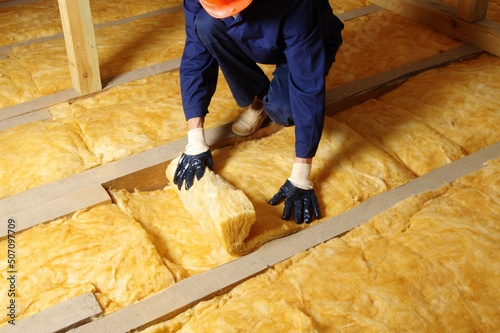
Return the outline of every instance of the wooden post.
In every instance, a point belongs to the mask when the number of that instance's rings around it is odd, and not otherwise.
[[[457,8],[456,17],[469,22],[473,23],[481,20],[485,18],[487,13],[488,4],[489,0],[459,0]]]
[[[90,9],[89,0],[58,0],[63,29],[73,86],[81,95],[92,93],[102,89],[96,43],[93,24]]]

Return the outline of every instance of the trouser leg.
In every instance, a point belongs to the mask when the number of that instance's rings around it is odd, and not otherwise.
[[[269,84],[269,80],[260,67],[240,49],[238,45],[227,35],[225,23],[220,20],[214,18],[202,10],[198,15],[195,23],[198,35],[206,48],[217,61],[221,69],[233,95],[238,105],[242,107],[250,105],[256,96],[266,89]]]
[[[276,69],[273,73],[274,78],[271,81],[268,93],[263,100],[266,112],[273,121],[278,125],[287,127],[294,125],[292,110],[289,94],[289,67],[287,63],[276,65]],[[327,47],[326,55],[325,78],[328,74],[328,72],[335,60],[335,56],[339,48],[340,44],[334,44]]]
[[[271,81],[267,95],[263,99],[266,113],[268,114],[272,121],[281,126],[285,126],[286,127],[294,125],[292,111],[289,94],[289,68],[287,63],[277,65],[273,74],[274,77]]]

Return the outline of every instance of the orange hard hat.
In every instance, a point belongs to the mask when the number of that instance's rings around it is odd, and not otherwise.
[[[226,18],[230,16],[234,15],[240,12],[248,6],[253,0],[200,0],[201,5],[203,6],[207,13],[216,18]]]

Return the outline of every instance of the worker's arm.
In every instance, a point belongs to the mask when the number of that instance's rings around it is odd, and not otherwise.
[[[283,213],[283,220],[289,220],[293,209],[296,223],[311,223],[314,215],[318,220],[320,216],[320,210],[310,177],[312,159],[316,153],[322,133],[325,114],[325,50],[322,38],[321,27],[317,24],[319,13],[314,5],[314,1],[295,1],[289,8],[283,29],[286,46],[285,54],[290,69],[289,84],[290,99],[295,126],[295,144],[296,156],[291,175],[269,203],[275,205],[285,198],[285,205]]]
[[[184,0],[185,28],[186,36],[185,44],[180,66],[180,82],[182,102],[186,120],[197,117],[204,117],[208,112],[208,107],[216,89],[218,74],[218,64],[202,43],[197,34],[195,24],[196,18],[200,10],[202,10],[201,5],[196,0]]]
[[[206,49],[196,33],[195,23],[196,17],[201,8],[199,2],[192,0],[184,0],[184,5],[186,40],[180,67],[180,81],[182,101],[185,117],[188,122],[188,144],[179,162],[175,172],[173,180],[180,190],[184,182],[186,190],[190,188],[193,183],[195,174],[198,180],[204,175],[204,170],[207,165],[211,170],[213,166],[211,151],[205,141],[203,125],[205,115],[208,113],[208,107],[216,88],[218,73],[218,64],[212,56]]]

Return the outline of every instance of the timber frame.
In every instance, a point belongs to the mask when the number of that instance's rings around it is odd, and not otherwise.
[[[301,252],[346,232],[410,196],[440,187],[474,171],[481,169],[486,161],[500,156],[500,143],[496,143],[464,158],[430,172],[398,188],[371,198],[346,212],[326,220],[287,237],[270,242],[257,251],[221,266],[183,280],[159,293],[100,319],[90,320],[101,315],[101,311],[92,293],[81,295],[8,326],[0,328],[0,332],[113,332],[122,333],[144,328],[171,318],[197,303],[228,291],[236,285]],[[474,57],[485,51],[500,56],[500,24],[485,19],[488,0],[459,0],[458,8],[426,0],[370,0],[376,4],[338,15],[343,20],[348,20],[386,8],[465,42],[464,46],[329,90],[326,96],[327,114],[330,115],[390,91],[410,77],[427,70]],[[76,211],[112,201],[107,191],[111,188],[150,190],[162,188],[168,183],[164,171],[169,162],[183,151],[188,140],[184,138],[83,172],[58,181],[40,186],[0,200],[1,224],[7,224],[9,219],[15,219],[17,232],[72,214]],[[69,57],[73,88],[0,110],[0,130],[37,120],[52,119],[48,107],[64,101],[72,100],[140,78],[179,69],[180,59],[175,59],[112,78],[103,83],[100,78],[94,32],[88,0],[58,0],[65,34],[48,38],[65,38]],[[279,127],[271,123],[247,139],[233,136],[228,124],[206,131],[207,143],[212,147],[217,148],[265,136],[277,131]],[[0,238],[5,238],[7,227],[0,230]],[[0,7],[11,2],[23,1],[0,2]],[[170,10],[183,10],[178,7]],[[23,0],[27,3],[35,0]]]

